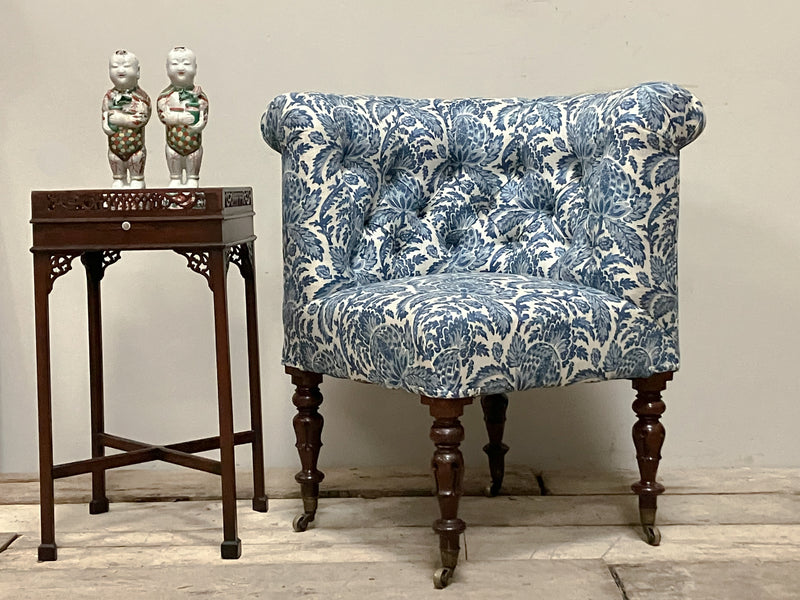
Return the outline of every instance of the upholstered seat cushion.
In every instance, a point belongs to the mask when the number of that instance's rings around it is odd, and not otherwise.
[[[286,340],[285,356],[300,357],[291,367],[403,389],[432,397],[455,398],[604,379],[643,377],[679,366],[674,337],[663,331],[650,315],[630,302],[598,290],[563,281],[525,275],[490,273],[450,273],[411,277],[346,288],[308,302],[300,309],[284,314],[295,336]]]

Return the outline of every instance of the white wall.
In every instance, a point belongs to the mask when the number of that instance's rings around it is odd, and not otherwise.
[[[667,392],[665,466],[799,466],[798,415],[800,211],[794,179],[800,162],[800,121],[797,114],[800,5],[795,2],[602,1],[562,2],[452,0],[236,2],[142,0],[117,6],[108,2],[3,0],[0,24],[0,182],[3,191],[0,250],[0,472],[36,471],[35,371],[29,190],[107,186],[111,182],[98,115],[102,95],[108,87],[106,57],[120,46],[137,53],[142,63],[141,85],[154,98],[165,85],[164,58],[174,44],[188,45],[198,55],[198,80],[212,101],[201,181],[207,185],[252,185],[255,196],[262,363],[268,466],[294,466],[291,389],[281,367],[279,157],[260,140],[259,119],[269,99],[279,92],[302,89],[415,96],[536,96],[612,89],[650,80],[669,80],[688,87],[704,101],[709,119],[705,134],[683,152],[680,263],[683,368]],[[114,433],[162,442],[212,434],[216,427],[211,298],[204,281],[172,253],[128,253],[105,274],[104,287],[107,425]],[[507,460],[545,467],[629,468],[634,465],[630,437],[632,392],[626,381],[512,395],[506,439],[513,449]],[[324,386],[326,424],[322,465],[427,464],[431,452],[427,411],[412,395],[328,379]],[[88,457],[88,391],[84,281],[77,261],[73,272],[57,281],[51,299],[56,461]],[[241,284],[230,276],[238,423],[246,425]],[[167,183],[160,124],[155,118],[148,128],[148,183],[154,187]],[[484,435],[479,406],[471,406],[465,418],[467,462],[482,467]]]

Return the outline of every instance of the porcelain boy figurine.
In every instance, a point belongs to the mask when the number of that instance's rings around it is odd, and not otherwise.
[[[168,53],[166,65],[167,73],[171,83],[158,97],[157,106],[159,118],[166,127],[166,156],[170,177],[170,187],[198,187],[200,170],[203,152],[202,145],[202,130],[206,127],[208,112],[208,100],[200,87],[194,84],[196,69],[196,58],[192,51],[184,47],[175,47]]]
[[[108,158],[113,177],[112,187],[117,188],[125,187],[138,188],[145,188],[144,173],[146,157],[144,138],[144,128],[151,116],[151,102],[149,97],[138,85],[140,73],[139,61],[133,53],[121,49],[116,51],[109,59],[109,75],[114,87],[105,94],[102,104],[102,129],[108,137]]]

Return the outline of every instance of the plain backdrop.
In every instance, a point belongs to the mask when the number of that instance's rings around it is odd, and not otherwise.
[[[115,49],[126,48],[141,58],[141,85],[154,99],[167,84],[165,57],[171,47],[184,44],[197,52],[198,82],[210,97],[210,122],[204,133],[203,185],[250,185],[254,191],[258,290],[267,466],[296,466],[290,384],[280,364],[281,324],[280,158],[260,139],[259,120],[270,99],[284,91],[303,90],[424,97],[513,96],[531,97],[617,89],[645,81],[667,80],[687,87],[704,102],[709,123],[704,134],[681,153],[680,298],[682,368],[665,394],[667,439],[661,467],[800,466],[798,387],[800,327],[800,204],[796,180],[800,161],[799,4],[795,1],[645,1],[407,0],[392,2],[346,0],[142,1],[133,2],[2,0],[0,15],[0,447],[0,472],[34,472],[37,467],[34,327],[30,219],[30,190],[107,187],[111,182],[100,118],[101,97],[110,86],[106,60]],[[163,443],[215,434],[217,428],[211,296],[203,278],[187,269],[183,258],[171,252],[129,253],[107,271],[103,282],[107,430],[120,435]],[[506,460],[543,469],[633,469],[631,383],[622,381],[513,394],[505,440],[512,448]],[[322,466],[427,465],[432,452],[427,409],[412,395],[326,378]],[[78,260],[72,272],[57,281],[51,298],[54,434],[57,463],[89,457],[85,280]],[[247,427],[242,281],[233,269],[229,280],[237,424]],[[154,116],[147,129],[147,185],[162,186],[168,182],[161,125]],[[468,467],[484,468],[482,415],[478,404],[467,408],[463,449]],[[237,452],[239,465],[249,466],[247,450]]]

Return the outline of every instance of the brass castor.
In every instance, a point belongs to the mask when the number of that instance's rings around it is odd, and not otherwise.
[[[447,567],[443,567],[437,570],[436,570],[433,576],[433,581],[435,589],[441,589],[445,588],[449,584],[454,572],[454,569]]]
[[[643,529],[645,540],[649,545],[654,546],[659,546],[661,539],[661,535],[660,531],[656,526],[652,525],[644,525]]]
[[[308,526],[314,519],[314,515],[309,513],[301,513],[294,518],[292,525],[295,532],[303,532],[307,530]]]
[[[484,489],[484,495],[487,497],[494,497],[498,496],[501,488],[501,484],[493,482],[493,483],[487,485]]]

